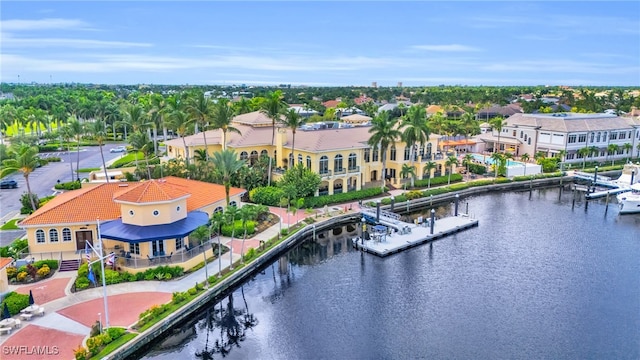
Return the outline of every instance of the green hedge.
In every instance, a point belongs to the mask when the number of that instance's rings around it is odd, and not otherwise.
[[[0,309],[4,309],[5,303],[9,310],[9,311],[12,316],[20,313],[20,309],[21,310],[29,306],[29,296],[25,294],[21,294],[14,292],[9,292],[6,296],[0,305]]]
[[[305,198],[304,203],[304,208],[316,208],[328,205],[341,203],[368,198],[380,195],[383,193],[382,189],[378,187],[343,193],[330,195],[326,195],[315,197]]]
[[[16,258],[16,254],[23,250],[28,248],[28,240],[26,239],[15,240],[11,245],[0,247],[0,257],[11,257]]]
[[[222,235],[227,236],[231,236],[233,232],[234,237],[244,236],[244,230],[242,220],[235,220],[233,228],[230,224],[226,224],[222,226]],[[256,225],[255,221],[247,221],[246,225],[247,229],[247,235],[252,235],[255,231],[255,225]]]
[[[134,274],[126,272],[120,272],[109,269],[105,269],[105,280],[106,284],[115,284],[125,282],[130,282],[146,280],[169,280],[173,278],[179,277],[184,274],[184,268],[177,266],[159,266],[154,268],[150,268],[145,271]],[[83,263],[78,270],[78,276],[75,282],[76,290],[88,289],[91,285],[87,277],[88,273],[88,267],[87,263]],[[101,271],[99,262],[97,262],[92,265],[95,277],[98,284],[101,284]]]
[[[52,270],[58,269],[59,263],[58,265],[58,260],[39,260],[34,263],[33,266],[39,269],[45,264]]]
[[[436,177],[431,178],[430,186],[434,186],[446,184],[449,182],[449,175]],[[429,186],[429,179],[422,179],[420,180],[416,180],[414,187],[418,188],[425,187]],[[460,174],[451,174],[451,180],[450,178],[451,183],[459,182],[463,180],[463,176]]]
[[[285,197],[283,189],[273,186],[267,186],[265,187],[259,187],[255,188],[250,191],[249,196],[250,200],[255,203],[270,206],[279,206],[281,198]]]
[[[53,187],[57,190],[73,190],[80,189],[81,187],[81,183],[77,181],[70,181],[72,182],[58,183]]]

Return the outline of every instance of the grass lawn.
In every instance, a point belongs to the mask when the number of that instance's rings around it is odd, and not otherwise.
[[[82,168],[77,170],[78,173],[88,173],[93,171],[97,171],[101,169],[102,168],[96,167],[94,168]]]
[[[136,153],[129,153],[125,155],[110,165],[112,166],[108,167],[112,169],[115,168],[120,167],[123,165],[128,164],[135,161],[137,156],[138,161],[144,161],[144,156],[141,151]]]
[[[0,227],[0,230],[18,230],[20,229],[17,225],[16,227],[16,222],[20,219],[12,219]]]
[[[126,333],[119,338],[110,343],[106,346],[96,355],[90,358],[93,359],[101,359],[129,341],[138,335],[134,333]]]

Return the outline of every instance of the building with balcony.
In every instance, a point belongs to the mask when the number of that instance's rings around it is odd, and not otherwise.
[[[117,182],[90,184],[80,189],[60,194],[18,224],[27,231],[30,256],[36,259],[54,259],[67,260],[84,258],[87,242],[95,247],[97,239],[102,239],[104,253],[114,252],[119,258],[118,265],[133,272],[161,263],[170,263],[189,268],[201,261],[202,256],[194,257],[206,250],[212,256],[212,247],[190,241],[189,234],[199,226],[206,225],[214,212],[222,211],[226,204],[224,186],[203,182],[174,177],[139,182]],[[230,188],[231,205],[240,204],[240,198],[246,191],[238,188]]]
[[[273,156],[275,161],[273,178],[277,178],[293,164],[302,164],[321,176],[322,181],[318,195],[338,193],[357,190],[368,187],[380,186],[383,179],[388,180],[387,184],[400,185],[403,180],[399,177],[403,164],[414,164],[418,178],[443,174],[448,170],[445,166],[446,157],[439,149],[439,135],[432,134],[426,145],[415,147],[413,162],[410,158],[410,149],[403,142],[399,141],[389,148],[386,155],[386,176],[381,175],[382,167],[380,150],[373,148],[367,144],[370,137],[369,126],[334,127],[321,129],[310,127],[295,129],[295,147],[292,153],[293,131],[287,128],[278,128],[272,146],[272,121],[259,111],[236,116],[233,121],[234,125],[242,134],[228,133],[227,147],[235,150],[240,158],[252,163],[262,155]],[[196,149],[204,149],[204,134],[200,133],[180,139],[165,141],[168,158],[185,158],[185,143],[191,157]],[[209,154],[222,150],[222,130],[210,130],[205,132]],[[425,175],[426,164],[431,161],[437,166]]]
[[[492,151],[496,148],[500,151],[508,151],[517,156],[527,153],[531,156],[539,152],[543,153],[548,157],[556,156],[561,150],[565,152],[565,162],[582,162],[584,157],[580,150],[584,148],[592,148],[595,152],[587,156],[590,160],[601,161],[621,160],[627,158],[634,158],[639,156],[640,132],[640,119],[632,117],[621,117],[609,114],[594,114],[555,113],[551,114],[514,114],[506,119],[498,140],[498,132],[494,130],[477,136],[478,141],[484,142],[487,150]],[[618,147],[614,152],[610,154],[609,147],[612,143]]]

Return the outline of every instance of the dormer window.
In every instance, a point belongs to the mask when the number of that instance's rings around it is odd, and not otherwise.
[[[159,211],[158,210],[154,210],[153,213],[154,216],[158,216],[159,215]]]
[[[181,208],[180,206],[177,206],[176,209],[177,212],[180,212]]]
[[[132,218],[133,217],[135,213],[134,210],[129,210],[129,214]]]

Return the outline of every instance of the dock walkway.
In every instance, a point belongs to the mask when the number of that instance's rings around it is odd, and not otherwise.
[[[376,255],[381,257],[385,257],[403,250],[423,244],[473,227],[478,226],[478,220],[472,219],[465,215],[447,217],[435,220],[433,234],[431,234],[431,228],[428,222],[419,225],[401,222],[400,221],[395,225],[404,228],[408,228],[410,232],[402,234],[399,232],[393,232],[385,237],[384,236],[382,241],[370,240],[354,239],[353,244],[356,248]]]

